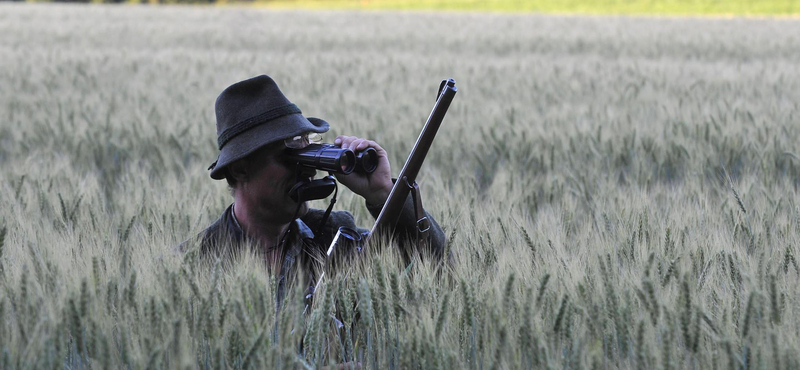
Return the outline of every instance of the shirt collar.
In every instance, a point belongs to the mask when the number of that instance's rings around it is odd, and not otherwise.
[[[232,203],[231,206],[231,217],[234,224],[239,231],[243,231],[243,230],[236,217],[235,212],[235,203]]]
[[[309,226],[299,218],[294,220],[294,225],[297,231],[299,236],[304,239],[314,239],[315,235]]]

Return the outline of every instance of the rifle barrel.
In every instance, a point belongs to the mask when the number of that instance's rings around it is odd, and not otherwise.
[[[413,185],[425,158],[432,144],[436,134],[451,103],[457,91],[454,79],[442,80],[436,102],[426,122],[385,203],[367,239],[365,245],[376,232],[393,231],[410,191],[409,185]]]

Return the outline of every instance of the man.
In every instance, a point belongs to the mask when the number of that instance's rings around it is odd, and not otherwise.
[[[233,84],[222,92],[215,103],[219,152],[218,160],[210,167],[210,176],[217,180],[226,179],[232,191],[234,201],[213,224],[201,233],[199,249],[203,255],[227,255],[251,246],[263,258],[268,269],[279,277],[278,297],[280,302],[287,278],[291,278],[298,269],[309,272],[306,283],[313,283],[317,277],[327,249],[339,227],[344,226],[365,233],[369,230],[357,228],[352,214],[346,211],[332,212],[323,225],[325,211],[308,208],[307,202],[296,202],[288,195],[298,182],[297,166],[286,154],[287,148],[298,149],[308,145],[312,136],[328,131],[330,125],[322,119],[304,117],[299,109],[285,97],[270,77],[263,75]],[[378,153],[378,167],[371,174],[351,173],[347,175],[336,174],[336,180],[365,199],[367,208],[374,217],[378,215],[392,188],[391,172],[386,151],[374,141],[350,136],[338,136],[333,144],[358,152],[372,146]],[[407,259],[412,255],[416,230],[416,218],[410,196],[401,214],[395,233],[400,242],[402,255]],[[431,221],[429,252],[435,258],[442,258],[445,240],[443,232],[430,215],[426,214]],[[355,253],[353,248],[342,253]],[[186,243],[180,248],[186,249]]]

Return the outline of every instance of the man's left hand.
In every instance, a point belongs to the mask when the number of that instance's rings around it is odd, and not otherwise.
[[[391,171],[386,151],[374,141],[352,136],[339,136],[334,140],[334,144],[344,148],[348,148],[356,153],[370,147],[376,150],[378,157],[378,165],[374,172],[370,174],[366,174],[353,172],[350,175],[334,174],[338,181],[355,193],[363,197],[369,204],[381,205],[385,203],[393,186],[391,178]]]

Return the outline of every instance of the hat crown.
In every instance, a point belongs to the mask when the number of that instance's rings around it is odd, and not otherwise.
[[[234,84],[225,89],[218,97],[215,104],[217,136],[220,137],[228,129],[241,122],[250,120],[276,108],[293,105],[284,95],[272,78],[266,75],[260,75]]]

